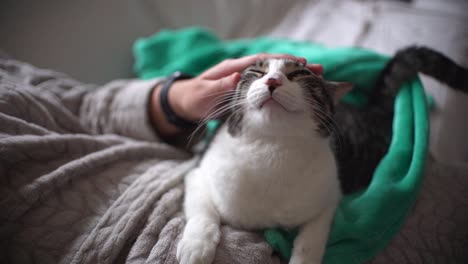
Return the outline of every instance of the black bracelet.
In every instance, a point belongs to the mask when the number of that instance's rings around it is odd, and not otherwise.
[[[162,88],[160,92],[160,104],[163,111],[167,120],[172,124],[179,128],[187,130],[190,129],[194,129],[198,124],[195,122],[188,121],[176,115],[176,114],[171,107],[168,100],[168,92],[174,81],[192,78],[192,76],[183,73],[179,71],[177,71],[170,76],[164,83]]]

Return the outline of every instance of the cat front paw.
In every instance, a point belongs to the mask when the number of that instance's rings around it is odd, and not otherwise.
[[[211,264],[215,256],[216,249],[217,245],[209,241],[205,240],[190,238],[183,237],[180,241],[177,248],[177,252],[176,256],[180,264]]]
[[[304,255],[303,255],[296,254],[292,256],[289,262],[289,264],[320,264],[321,262],[322,261],[313,260],[310,256],[308,257]]]

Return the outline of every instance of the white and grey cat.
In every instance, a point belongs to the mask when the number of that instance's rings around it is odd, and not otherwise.
[[[274,60],[260,61],[245,70],[235,92],[230,98],[227,108],[230,115],[209,146],[198,167],[187,176],[186,185],[185,209],[187,224],[177,250],[177,257],[181,263],[211,263],[220,237],[220,222],[246,229],[257,229],[271,227],[301,228],[294,244],[293,253],[290,263],[321,263],[334,211],[342,194],[350,193],[365,187],[369,184],[376,167],[387,151],[392,137],[393,108],[395,97],[403,83],[412,79],[420,72],[429,75],[459,91],[468,93],[468,70],[437,51],[423,47],[409,47],[399,51],[389,62],[369,94],[368,104],[360,107],[344,103],[336,104],[342,95],[350,89],[350,84],[331,82],[325,80],[297,62],[286,60]]]
[[[293,254],[290,263],[320,263],[322,258],[335,210],[341,197],[340,183],[338,177],[338,169],[333,151],[330,146],[330,135],[320,120],[331,114],[334,102],[351,87],[349,83],[327,82],[299,63],[294,61],[281,59],[272,59],[261,61],[245,70],[230,106],[234,112],[222,128],[221,127],[197,168],[186,177],[185,211],[187,223],[177,250],[177,257],[181,264],[196,263],[212,263],[220,236],[220,222],[245,229],[255,229],[280,226],[288,228],[300,227],[299,234],[294,243]]]

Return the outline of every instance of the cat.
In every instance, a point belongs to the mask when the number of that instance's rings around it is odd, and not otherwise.
[[[272,227],[299,228],[290,263],[321,263],[334,212],[343,193],[353,192],[368,185],[374,169],[387,150],[390,142],[394,98],[402,83],[411,79],[420,71],[435,77],[458,90],[467,91],[467,71],[439,53],[427,48],[411,47],[399,52],[388,64],[369,97],[369,104],[363,108],[337,102],[351,87],[351,83],[327,81],[298,62],[282,59],[272,59],[261,61],[245,69],[236,89],[225,108],[229,113],[227,120],[220,128],[195,169],[186,176],[186,193],[184,207],[187,223],[177,249],[177,257],[180,263],[212,263],[220,236],[220,223],[225,223],[244,229],[258,229]]]
[[[464,93],[468,93],[468,70],[434,49],[422,46],[409,46],[398,51],[386,65],[368,96],[369,100],[365,107],[357,107],[349,104],[341,103],[337,106],[333,121],[337,126],[332,138],[333,144],[336,148],[335,153],[339,166],[339,175],[343,193],[348,194],[363,189],[369,185],[374,171],[381,159],[387,153],[391,140],[394,104],[395,98],[402,84],[415,78],[418,73],[423,73],[447,85],[454,90]]]

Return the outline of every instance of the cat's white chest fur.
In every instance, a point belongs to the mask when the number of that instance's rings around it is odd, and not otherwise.
[[[210,264],[214,259],[217,246],[220,240],[220,226],[221,222],[247,229],[257,229],[273,227],[299,228],[299,234],[296,238],[290,264],[317,264],[321,262],[335,210],[341,195],[334,155],[329,145],[328,137],[318,132],[321,124],[328,128],[330,121],[317,122],[329,115],[331,110],[331,96],[320,77],[314,76],[303,66],[293,61],[279,60],[270,60],[249,70],[240,84],[232,106],[239,106],[221,129],[202,159],[200,165],[186,177],[186,188],[184,210],[187,220],[183,236],[178,245],[177,256],[181,264]]]
[[[296,227],[318,216],[326,207],[335,206],[340,196],[335,160],[326,139],[315,140],[311,139],[300,141],[295,138],[269,138],[252,142],[244,139],[231,137],[224,128],[218,136],[216,144],[207,152],[197,172],[199,180],[203,181],[210,196],[223,221],[244,228],[261,228],[278,226],[289,227]]]

